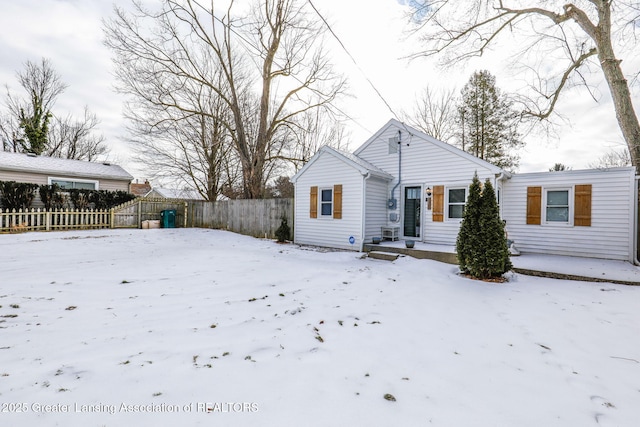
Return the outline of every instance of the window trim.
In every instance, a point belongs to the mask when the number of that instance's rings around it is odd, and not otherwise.
[[[99,190],[99,181],[97,180],[81,179],[77,178],[61,177],[48,177],[48,185],[52,185],[53,181],[67,181],[81,183],[89,183],[94,184],[94,190]],[[69,189],[62,189],[66,191],[71,190]]]
[[[562,227],[572,227],[574,224],[574,186],[554,186],[552,187],[543,187],[541,208],[542,220],[542,224],[547,226]],[[567,221],[551,221],[547,219],[548,199],[548,192],[565,191],[567,192],[568,211],[567,214],[568,216]]]
[[[445,210],[446,212],[445,217],[445,221],[454,221],[458,222],[462,221],[463,217],[450,217],[450,207],[452,204],[456,206],[463,205],[463,216],[464,214],[464,207],[466,206],[466,202],[468,197],[468,187],[462,186],[451,186],[449,187],[445,187]],[[459,202],[451,203],[449,199],[451,190],[464,190],[464,202],[462,203]]]
[[[318,218],[333,219],[334,213],[335,195],[334,187],[318,187],[318,214],[319,212]],[[322,196],[324,191],[330,191],[331,196],[331,200],[328,202],[323,200]],[[322,209],[324,204],[330,204],[331,209],[331,214],[324,214]]]

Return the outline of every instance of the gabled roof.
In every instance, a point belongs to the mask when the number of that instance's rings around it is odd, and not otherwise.
[[[162,198],[173,199],[200,200],[204,200],[203,196],[199,192],[195,190],[189,189],[183,189],[161,188],[153,188],[148,194]]]
[[[126,181],[130,181],[134,178],[120,166],[107,163],[101,163],[33,155],[18,153],[0,151],[0,170],[53,175],[63,177],[70,177],[106,179]]]
[[[353,152],[357,156],[367,147],[379,138],[391,127],[395,127],[401,130],[404,130],[410,134],[426,141],[440,148],[457,155],[492,171],[497,174],[499,173],[503,173],[508,176],[510,175],[508,172],[494,165],[468,153],[460,149],[430,136],[421,131],[403,123],[395,119],[390,119],[386,124],[357,149]]]
[[[330,155],[342,161],[353,168],[357,170],[363,175],[370,175],[389,180],[393,179],[392,175],[364,160],[358,157],[354,154],[345,152],[328,146],[323,146],[290,180],[290,181],[295,183],[299,176],[301,175],[314,163],[323,155]]]

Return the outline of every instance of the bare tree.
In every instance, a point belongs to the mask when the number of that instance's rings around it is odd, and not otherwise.
[[[27,60],[24,70],[17,73],[17,78],[20,85],[28,95],[27,101],[12,95],[7,85],[7,106],[11,115],[16,118],[23,133],[21,149],[36,154],[41,154],[47,149],[50,122],[52,115],[51,110],[57,98],[68,87],[62,81],[59,75],[53,68],[49,60],[42,58],[40,65]]]
[[[224,103],[206,86],[195,86],[190,82],[182,87],[180,95],[181,101],[180,105],[158,105],[154,99],[159,92],[146,92],[147,98],[136,97],[136,103],[127,103],[126,114],[137,160],[146,166],[152,178],[174,186],[193,188],[207,200],[215,200],[222,194],[225,185],[235,185],[239,180],[239,173],[234,163],[237,163],[232,148],[231,136],[224,124],[226,111]],[[186,106],[195,112],[185,111]],[[170,84],[164,80],[163,85]]]
[[[3,149],[16,152],[26,152],[56,157],[91,161],[108,152],[103,136],[95,134],[99,119],[85,107],[84,116],[79,120],[70,115],[63,118],[55,115],[52,110],[58,97],[65,91],[67,87],[48,59],[43,58],[39,64],[27,61],[24,70],[17,73],[18,82],[26,94],[25,99],[6,89],[6,102],[7,112],[0,121],[0,130],[3,143]]]
[[[423,131],[427,134],[443,142],[452,143],[456,135],[456,97],[453,89],[438,93],[428,87],[421,92],[414,105],[414,109],[412,113],[405,113],[406,120],[413,126]]]
[[[327,108],[343,90],[344,80],[333,73],[330,63],[321,48],[320,31],[296,0],[264,0],[256,3],[251,15],[240,17],[235,15],[233,0],[222,16],[217,15],[212,1],[208,9],[193,0],[164,0],[161,11],[153,13],[134,2],[135,10],[131,15],[116,7],[114,18],[105,22],[106,43],[113,51],[121,91],[137,98],[144,89],[139,76],[145,76],[149,80],[170,80],[174,87],[157,84],[164,90],[153,101],[160,107],[176,108],[186,113],[202,114],[180,98],[183,85],[204,86],[224,103],[225,114],[214,119],[219,120],[233,144],[242,172],[243,196],[247,198],[263,198],[267,179],[273,175],[284,148],[289,144],[290,131],[297,116],[314,108]],[[213,78],[213,70],[220,73],[220,78]]]
[[[22,137],[22,132],[15,118],[8,114],[6,115],[0,115],[0,137],[1,143],[0,147],[2,151],[18,152],[22,145],[20,140]]]
[[[315,109],[303,113],[296,118],[294,127],[290,128],[293,135],[290,138],[292,142],[288,147],[287,155],[282,158],[288,161],[294,168],[294,172],[299,170],[321,147],[327,145],[340,150],[346,150],[347,137],[344,125],[330,113],[325,110]]]
[[[603,155],[596,161],[588,164],[588,167],[594,169],[604,169],[616,167],[623,167],[631,165],[631,160],[628,151],[624,150],[617,150],[613,149]]]
[[[93,161],[106,154],[108,150],[105,144],[105,140],[104,136],[96,133],[96,128],[100,122],[95,114],[90,112],[85,106],[83,118],[77,119],[70,115],[62,118],[55,116],[49,131],[48,140],[48,145],[45,152],[46,156],[89,161]]]
[[[579,0],[554,8],[553,3],[541,0],[491,0],[479,1],[443,0],[437,1],[423,0],[414,3],[414,21],[419,22],[419,32],[427,49],[416,53],[415,57],[441,54],[446,62],[452,63],[475,56],[481,56],[506,38],[519,46],[518,60],[528,61],[535,53],[539,55],[529,70],[532,77],[532,96],[525,100],[524,114],[540,120],[548,119],[555,110],[561,93],[575,84],[588,84],[583,72],[598,68],[607,82],[613,101],[617,120],[630,153],[632,164],[638,166],[640,159],[640,125],[633,106],[629,85],[620,65],[621,61],[614,50],[614,45],[633,54],[638,26],[638,2],[603,0]],[[550,71],[550,75],[541,75],[546,71]]]

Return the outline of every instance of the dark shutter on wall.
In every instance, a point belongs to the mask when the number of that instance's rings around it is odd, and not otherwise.
[[[541,225],[542,193],[542,187],[527,187],[527,199],[526,224],[536,225]]]

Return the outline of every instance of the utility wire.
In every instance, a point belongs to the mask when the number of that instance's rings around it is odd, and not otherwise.
[[[213,11],[208,9],[197,1],[193,0],[193,3],[203,10],[206,13],[212,16],[212,18],[223,26],[226,27],[247,45],[256,51],[261,55],[261,50],[255,45],[241,34],[237,32],[234,28],[223,21],[214,14]],[[350,120],[368,132],[370,132],[369,130],[355,119],[339,108],[331,104],[331,108],[337,111],[349,120]],[[298,81],[300,84],[304,84],[298,77],[292,74],[291,77]],[[319,15],[332,33],[333,35],[333,32],[324,19]],[[273,62],[279,66],[275,61]]]
[[[398,116],[383,96],[359,65],[358,63],[348,50],[336,33],[333,30],[329,24],[312,2],[311,0],[308,0],[308,2],[318,16],[323,22],[329,31],[337,41],[348,56],[375,92],[396,119],[400,120]]]

